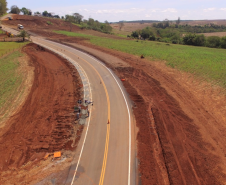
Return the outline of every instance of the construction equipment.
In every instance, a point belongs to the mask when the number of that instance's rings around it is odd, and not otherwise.
[[[9,37],[14,37],[14,36],[11,32],[7,32],[6,30],[6,35]]]
[[[23,25],[19,24],[18,25],[18,29],[24,29]]]

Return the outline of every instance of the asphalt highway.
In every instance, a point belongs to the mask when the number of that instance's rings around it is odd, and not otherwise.
[[[87,119],[81,140],[77,149],[74,164],[71,169],[68,177],[65,184],[76,185],[136,185],[136,161],[134,145],[135,145],[135,137],[133,133],[134,121],[132,111],[131,104],[126,92],[123,87],[121,82],[106,66],[96,59],[84,53],[70,47],[57,43],[36,37],[31,37],[33,42],[52,49],[63,54],[79,64],[85,72],[89,80],[90,89],[93,105],[89,107],[90,111],[90,119]],[[16,35],[16,31],[3,26],[3,29],[10,31]]]

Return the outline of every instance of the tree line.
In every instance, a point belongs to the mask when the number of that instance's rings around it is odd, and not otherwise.
[[[156,29],[149,27],[147,27],[141,30],[133,31],[130,37],[140,39],[163,42],[177,44],[181,44],[197,46],[201,46],[215,48],[225,48],[226,50],[226,37],[211,36],[207,37],[202,34],[198,34],[189,32],[185,33],[181,33],[179,30],[164,28],[166,29]]]

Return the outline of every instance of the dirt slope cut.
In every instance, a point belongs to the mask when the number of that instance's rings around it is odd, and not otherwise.
[[[34,82],[26,101],[20,111],[10,119],[6,124],[5,130],[1,132],[0,137],[0,184],[6,184],[14,178],[10,171],[14,172],[20,167],[28,163],[28,162],[37,164],[38,161],[44,157],[46,153],[65,150],[72,150],[75,145],[76,131],[73,123],[75,118],[73,112],[73,108],[75,104],[80,97],[80,78],[74,67],[65,60],[42,48],[34,44],[28,44],[23,50],[28,54],[35,69],[34,74]]]
[[[2,23],[3,24],[16,29],[18,24],[22,24],[24,26],[25,30],[34,29],[40,29],[61,30],[65,30],[69,31],[71,23],[65,21],[60,19],[50,18],[41,17],[24,15],[13,15],[13,20],[3,20]],[[74,25],[72,25],[72,31],[79,31],[80,29],[78,26]]]

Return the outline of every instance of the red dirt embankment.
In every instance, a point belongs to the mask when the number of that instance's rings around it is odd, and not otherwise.
[[[3,19],[2,24],[12,27],[16,29],[18,24],[22,24],[24,26],[25,30],[34,29],[58,30],[60,28],[61,30],[65,30],[69,31],[71,27],[72,31],[79,31],[80,29],[79,27],[63,20],[59,19],[42,17],[33,16],[23,15],[13,15],[13,20],[4,20]]]
[[[44,157],[46,153],[65,150],[73,150],[76,144],[75,138],[77,140],[76,134],[77,130],[74,129],[73,124],[75,117],[73,113],[73,108],[79,98],[81,98],[80,82],[80,78],[75,68],[64,59],[58,56],[57,56],[41,47],[34,44],[29,44],[22,49],[30,58],[31,65],[33,65],[35,69],[34,74],[34,82],[30,92],[25,102],[20,110],[12,117],[7,121],[6,126],[0,131],[0,178],[0,184],[7,184],[7,178],[6,174],[10,175],[10,173],[4,173],[18,168],[31,161],[37,164],[38,161]]]

